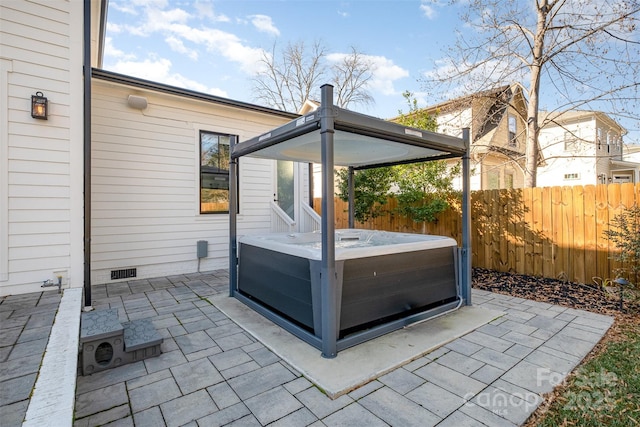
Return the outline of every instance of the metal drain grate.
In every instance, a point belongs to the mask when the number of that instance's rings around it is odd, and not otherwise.
[[[137,275],[137,269],[135,268],[129,268],[131,269],[112,270],[111,273],[111,280],[115,280],[119,279],[136,277]]]

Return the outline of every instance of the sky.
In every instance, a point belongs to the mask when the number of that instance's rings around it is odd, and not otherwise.
[[[321,0],[109,0],[108,19],[103,64],[103,69],[245,102],[257,103],[251,85],[264,50],[271,51],[273,45],[284,46],[289,43],[303,42],[308,46],[320,40],[334,56],[350,52],[352,47],[366,55],[375,66],[369,90],[375,101],[373,105],[348,107],[359,112],[382,118],[391,118],[409,109],[401,93],[408,90],[413,93],[420,106],[432,105],[443,100],[429,98],[422,77],[436,66],[445,49],[454,43],[455,30],[465,31],[459,17],[460,10],[454,6],[444,6],[430,0],[353,0],[347,1]],[[625,142],[640,142],[640,132],[630,128]],[[543,97],[541,108],[546,108]]]

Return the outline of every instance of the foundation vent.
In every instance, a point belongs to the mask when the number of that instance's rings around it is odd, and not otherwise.
[[[135,268],[131,268],[129,269],[113,270],[110,272],[111,276],[111,280],[116,280],[126,278],[132,278],[137,276],[137,269]]]

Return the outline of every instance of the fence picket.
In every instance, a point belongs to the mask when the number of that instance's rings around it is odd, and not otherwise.
[[[516,190],[497,190],[475,191],[471,193],[472,241],[472,261],[474,266],[491,269],[552,278],[559,277],[582,283],[591,283],[593,277],[614,278],[612,268],[621,267],[609,259],[615,248],[604,235],[610,220],[624,209],[640,204],[640,184],[608,184],[610,185],[535,188]],[[377,219],[355,224],[359,228],[445,235],[452,237],[461,242],[460,204],[452,203],[450,209],[439,216],[437,223],[418,224],[395,213],[387,213]],[[336,198],[336,227],[345,228],[347,224],[347,203]],[[391,212],[397,207],[397,201],[392,197],[386,207]],[[320,199],[315,200],[316,211],[320,210]]]

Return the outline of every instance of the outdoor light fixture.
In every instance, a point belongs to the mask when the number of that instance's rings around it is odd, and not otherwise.
[[[622,311],[624,310],[623,305],[624,286],[625,286],[629,285],[629,281],[621,277],[617,278],[613,281],[613,282],[617,284],[619,288],[620,292],[619,310]]]
[[[43,96],[43,93],[38,91],[36,94],[31,96],[31,116],[36,119],[47,120],[48,118],[48,102],[47,98]]]
[[[132,108],[142,110],[146,109],[148,104],[146,98],[142,96],[130,95],[129,94],[127,101],[128,105]]]

